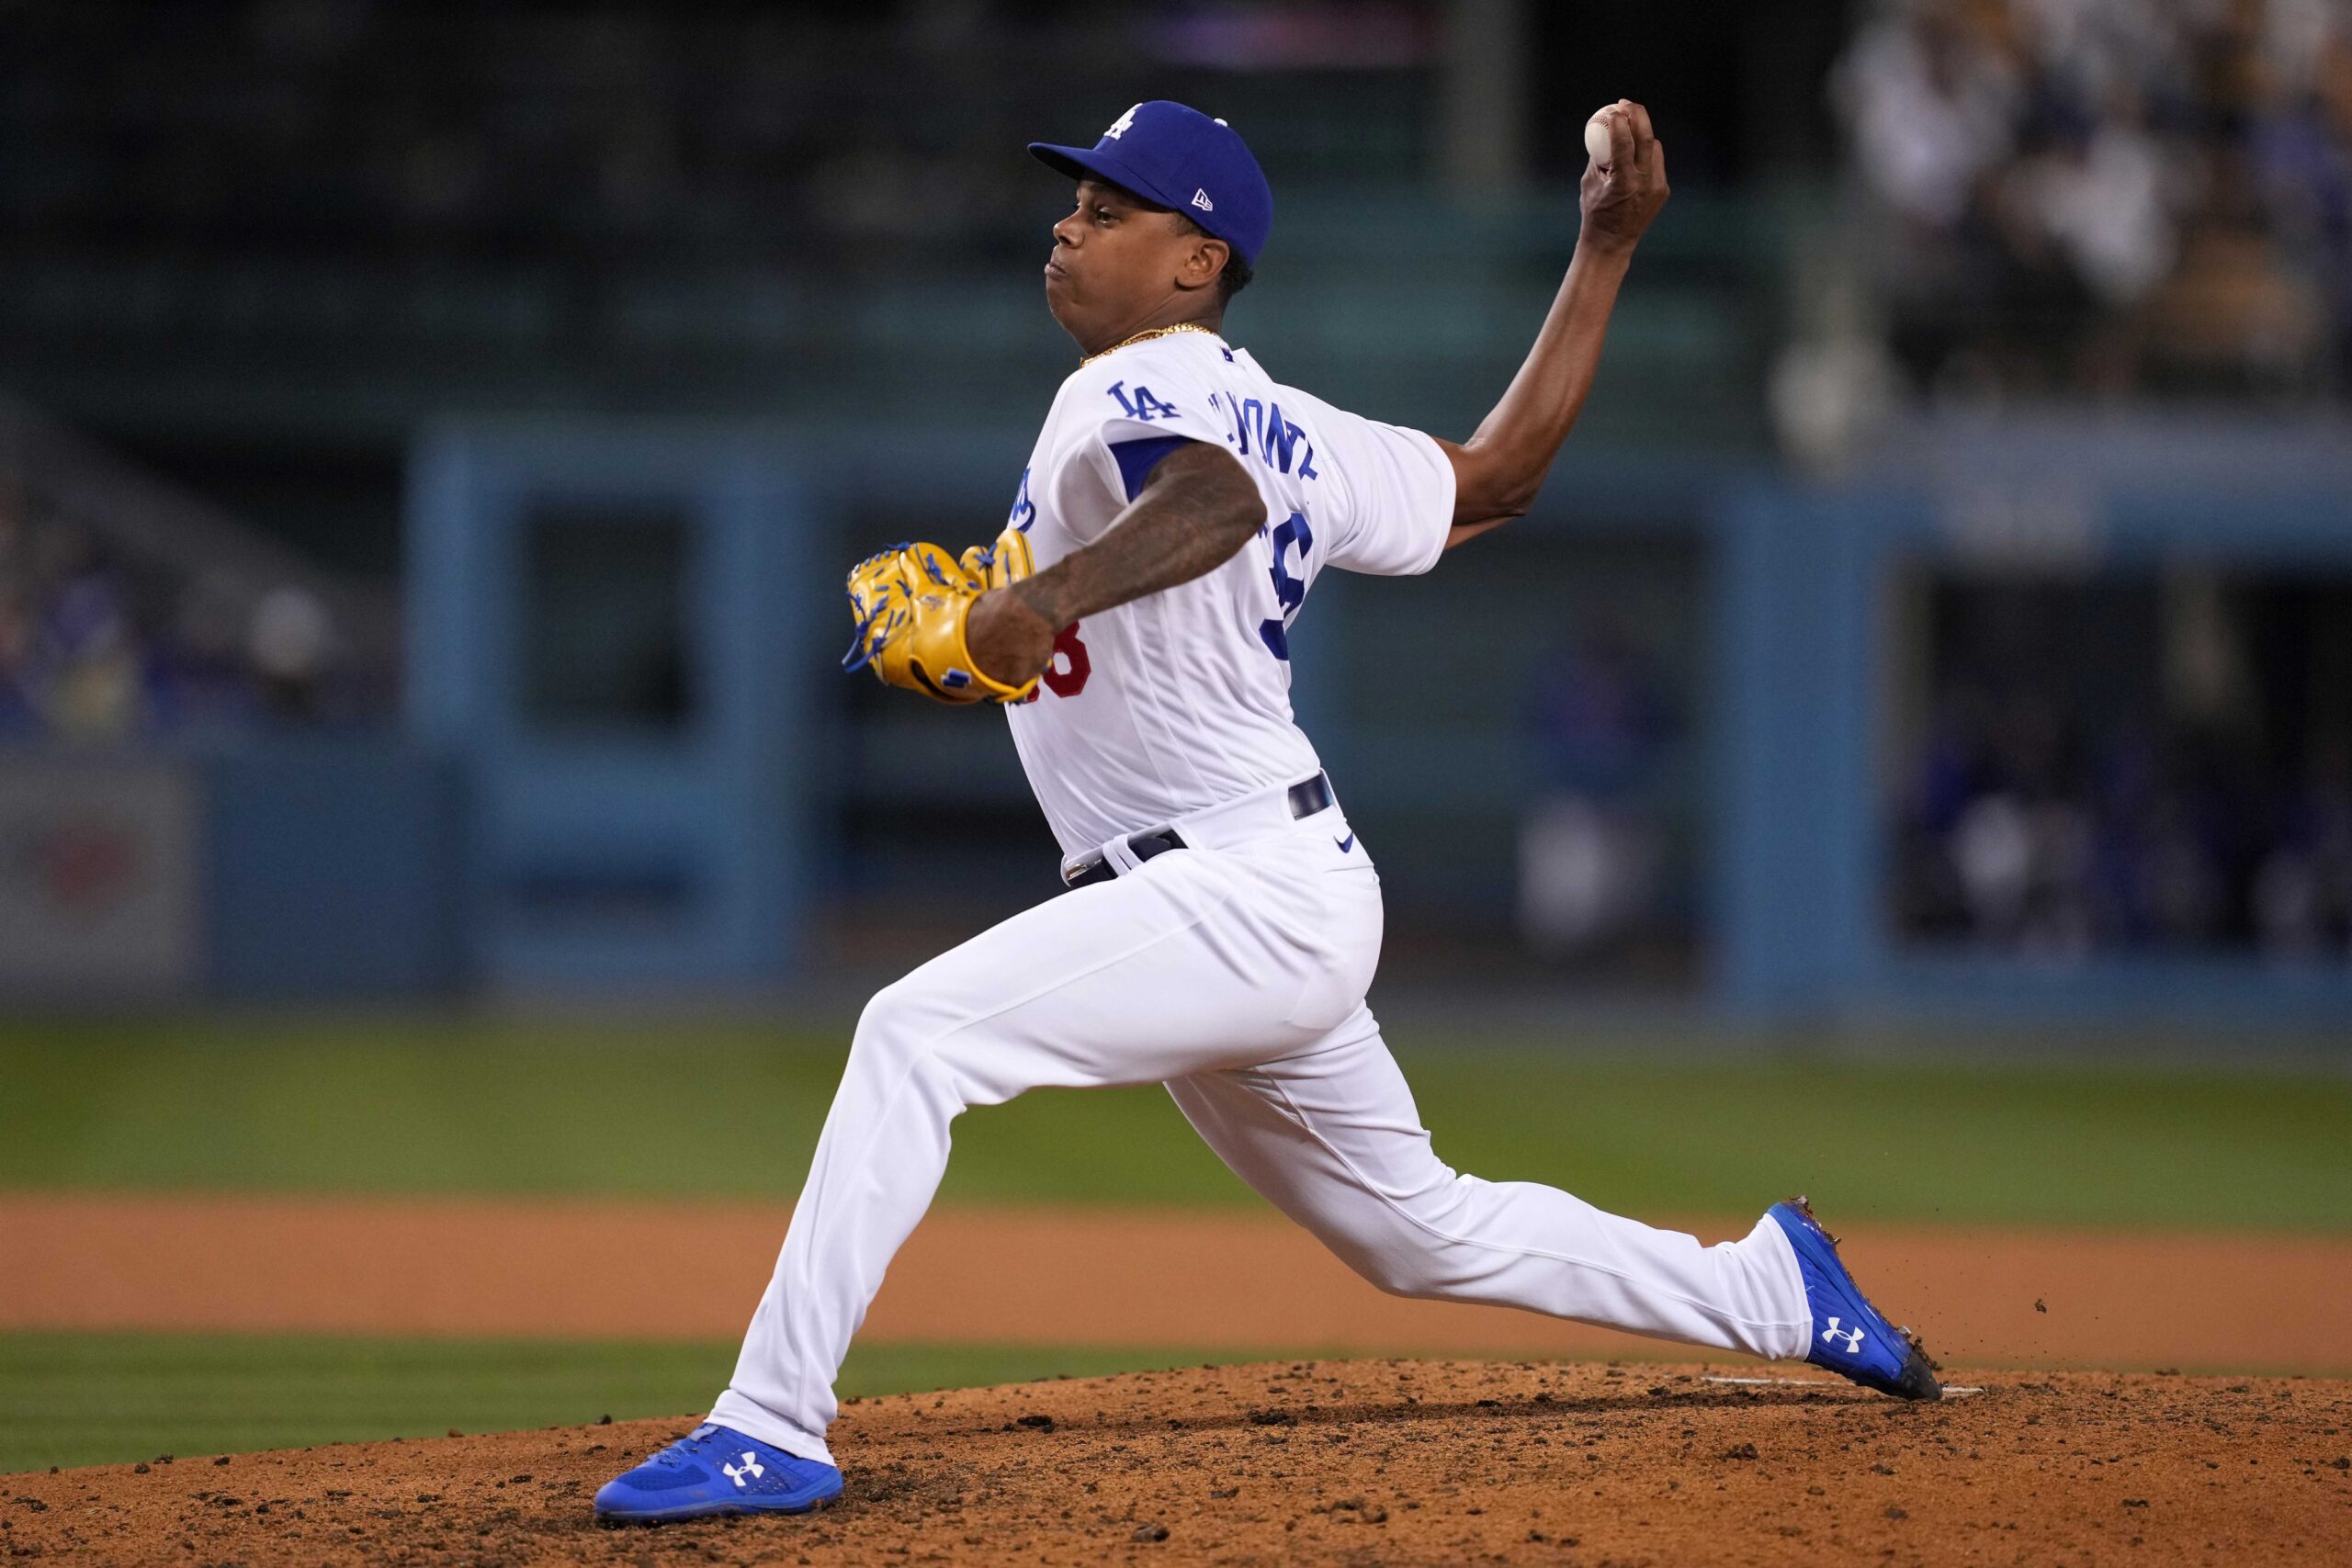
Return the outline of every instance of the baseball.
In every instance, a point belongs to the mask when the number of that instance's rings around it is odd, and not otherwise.
[[[1589,118],[1584,129],[1584,140],[1589,157],[1595,164],[1605,166],[1611,162],[1611,145],[1610,128],[1606,117],[1612,111],[1606,107]]]

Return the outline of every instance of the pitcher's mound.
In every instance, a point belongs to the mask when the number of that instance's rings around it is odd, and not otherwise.
[[[589,1501],[597,1484],[692,1425],[685,1419],[368,1445],[0,1477],[0,1542],[17,1562],[2020,1562],[2089,1552],[2102,1562],[2234,1563],[2342,1561],[2352,1541],[2352,1384],[2322,1381],[2098,1374],[1960,1374],[1982,1391],[1909,1406],[1799,1370],[1368,1360],[1196,1369],[885,1398],[848,1406],[832,1437],[849,1480],[841,1504],[814,1516],[712,1520],[655,1528],[594,1525]]]

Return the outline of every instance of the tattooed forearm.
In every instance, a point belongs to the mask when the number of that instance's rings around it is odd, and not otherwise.
[[[1237,459],[1221,447],[1196,442],[1179,448],[1157,464],[1140,494],[1100,539],[1027,580],[986,594],[973,606],[967,624],[967,647],[981,671],[1015,685],[1046,667],[1057,634],[1086,616],[1200,577],[1235,555],[1264,522],[1264,502]]]
[[[1221,448],[1194,442],[1173,452],[1156,467],[1140,495],[1100,539],[1012,589],[1029,608],[1057,629],[1095,613],[1204,576],[1237,553],[1264,521],[1263,502],[1236,458]]]

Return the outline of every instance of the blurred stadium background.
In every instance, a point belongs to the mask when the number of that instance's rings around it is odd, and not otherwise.
[[[1326,577],[1303,624],[1295,702],[1386,879],[1390,945],[1377,991],[1455,1162],[1696,1217],[1750,1214],[1788,1179],[1890,1220],[2352,1232],[2352,13],[2335,0],[1694,0],[1666,16],[1516,0],[444,5],[0,0],[0,1467],[182,1445],[441,1427],[420,1355],[478,1398],[524,1351],[158,1336],[171,1323],[70,1322],[29,1304],[74,1262],[4,1216],[82,1191],[789,1197],[862,997],[933,952],[1051,891],[1054,854],[1001,725],[839,676],[839,571],[888,539],[990,535],[1071,350],[1042,310],[1035,268],[1067,193],[1020,152],[1031,137],[1084,140],[1139,97],[1182,97],[1242,129],[1276,188],[1276,233],[1232,328],[1281,378],[1370,415],[1461,436],[1509,380],[1573,246],[1584,117],[1621,94],[1645,100],[1671,150],[1676,197],[1637,261],[1592,404],[1532,516],[1413,582]],[[1240,1200],[1161,1102],[1119,1096],[996,1112],[950,1201],[1224,1204]],[[556,1352],[560,1399],[685,1409],[728,1363],[718,1347]],[[347,1393],[364,1362],[407,1403],[254,1427],[221,1412],[288,1404],[239,1379],[299,1364]],[[1063,1367],[1046,1331],[1034,1352],[876,1349],[865,1387]],[[549,1385],[525,1378],[480,1421],[548,1419]]]

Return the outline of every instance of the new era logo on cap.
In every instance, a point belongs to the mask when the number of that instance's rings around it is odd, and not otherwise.
[[[1215,205],[1204,190],[1196,189],[1191,203],[1192,206],[1204,211],[1214,211]]]

